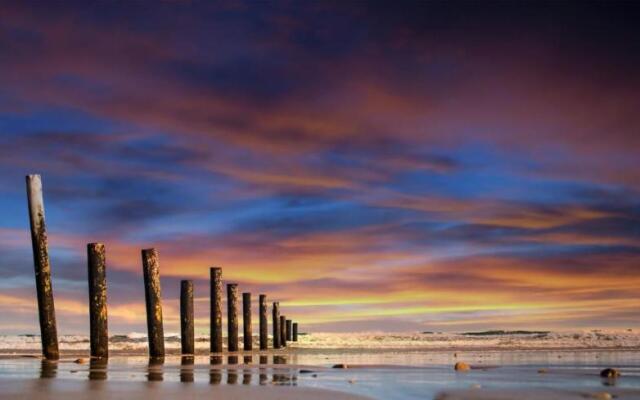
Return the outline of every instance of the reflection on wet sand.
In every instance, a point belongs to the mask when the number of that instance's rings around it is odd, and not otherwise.
[[[90,358],[90,366],[88,378],[91,380],[107,380],[107,374],[108,358]]]
[[[194,366],[195,358],[192,356],[184,356],[181,358],[180,379],[181,382],[194,382]]]
[[[221,367],[222,361],[222,356],[210,356],[210,376],[209,383],[215,385],[220,384],[222,379]]]
[[[297,369],[287,367],[288,358],[280,355],[218,355],[210,356],[209,369],[199,369],[197,357],[190,355],[168,361],[164,358],[145,358],[147,361],[145,369],[132,370],[133,374],[129,373],[126,375],[133,380],[145,379],[150,382],[155,382],[167,380],[188,383],[196,382],[205,377],[205,373],[209,372],[209,383],[215,385],[225,384],[230,385],[266,385],[270,384],[281,385],[296,385],[297,377]],[[117,359],[110,369],[109,358],[90,358],[86,374],[75,374],[81,370],[65,368],[60,369],[57,361],[40,360],[40,378],[70,377],[68,373],[77,378],[82,376],[91,380],[104,380],[120,376],[124,373]]]
[[[41,363],[40,374],[40,378],[55,378],[57,374],[58,365],[57,361],[42,360]]]
[[[259,364],[260,362],[261,366],[259,369],[260,372],[259,377],[259,384],[262,385],[266,385],[268,381],[268,377],[266,373],[266,368],[262,367],[262,365],[264,365],[268,364],[268,356],[261,355],[259,359]]]
[[[272,379],[273,384],[280,385],[291,386],[295,386],[297,378],[290,369],[286,368],[282,368],[274,367],[274,371]],[[273,363],[278,365],[283,364],[287,364],[287,358],[284,356],[279,356],[273,355]]]
[[[231,385],[235,385],[237,382],[238,378],[238,374],[237,369],[233,368],[228,368],[227,371],[227,384]],[[229,357],[228,355],[228,364],[229,366],[238,364],[238,356],[234,356],[230,355]]]
[[[150,358],[148,366],[148,382],[157,381],[163,381],[163,370],[164,358]]]
[[[250,385],[251,381],[252,371],[250,367],[244,368],[242,385]],[[253,360],[251,356],[244,356],[243,361],[245,365],[251,365]]]

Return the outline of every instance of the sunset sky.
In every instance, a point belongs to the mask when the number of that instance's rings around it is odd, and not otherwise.
[[[102,242],[106,244],[110,333],[146,332],[140,249],[156,246],[160,255],[166,332],[179,331],[179,279],[195,280],[196,332],[208,332],[208,267],[222,266],[224,280],[240,283],[240,291],[268,294],[270,301],[279,300],[284,313],[300,321],[302,331],[464,331],[493,328],[543,329],[640,328],[640,3],[582,2],[521,3],[325,2],[112,3],[32,3],[19,1],[0,4],[0,334],[39,333],[24,175],[42,174],[59,332],[88,334],[86,243]]]

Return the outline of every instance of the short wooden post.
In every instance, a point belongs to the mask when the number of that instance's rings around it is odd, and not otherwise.
[[[163,358],[165,354],[164,344],[163,321],[161,301],[161,290],[160,281],[158,252],[154,249],[146,249],[142,251],[143,270],[145,291],[149,352],[151,358]]]
[[[100,243],[91,243],[87,245],[88,271],[89,297],[90,331],[90,352],[92,357],[101,358],[108,358],[108,331],[107,308],[106,264],[105,251],[105,246]]]
[[[237,308],[238,284],[231,283],[227,285],[227,310],[228,344],[228,351],[233,352],[238,351],[238,313]]]
[[[214,267],[210,269],[210,352],[215,353],[220,353],[223,351],[222,336],[222,272],[221,268]]]
[[[292,325],[292,332],[293,330],[292,337],[293,335],[292,340],[295,342],[299,341],[298,340],[298,323],[296,322],[295,321]]]
[[[287,319],[286,322],[286,340],[288,341],[292,341],[292,320]]]
[[[280,333],[279,322],[280,318],[279,311],[279,302],[273,302],[272,309],[272,316],[273,338],[273,349],[280,349]]]
[[[251,303],[251,293],[243,293],[243,349],[246,351],[252,351],[252,336]]]
[[[56,323],[54,303],[51,279],[51,271],[48,250],[41,177],[37,175],[27,175],[26,180],[29,214],[34,262],[35,275],[42,349],[43,355],[48,360],[59,360],[59,354]]]
[[[286,337],[286,316],[282,315],[281,317],[280,315],[280,322],[279,326],[280,330],[280,343],[282,347],[286,347],[287,343],[286,342],[287,338]]]
[[[266,295],[260,293],[259,298],[259,314],[260,318],[259,322],[260,340],[260,350],[268,350],[268,332],[267,309],[267,300]]]
[[[194,339],[194,319],[193,296],[193,282],[190,280],[182,280],[181,283],[180,299],[181,341],[181,353],[184,355],[195,353]]]

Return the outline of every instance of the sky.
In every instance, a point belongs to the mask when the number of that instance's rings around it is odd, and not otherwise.
[[[486,329],[640,329],[640,47],[640,4],[632,2],[197,2],[2,2],[0,9],[0,334],[39,333],[24,175],[42,174],[59,333],[88,333],[87,242],[102,242],[106,245],[110,333],[145,332],[144,296],[140,249],[155,247],[160,255],[165,331],[179,330],[179,280],[195,280],[196,332],[208,333],[209,267],[222,266],[224,282],[238,282],[242,291],[267,294],[269,301],[280,301],[283,313],[300,322],[301,331],[466,331]]]

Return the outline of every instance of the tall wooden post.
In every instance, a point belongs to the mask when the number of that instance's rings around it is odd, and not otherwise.
[[[154,249],[146,249],[142,251],[143,270],[145,290],[149,350],[150,358],[163,358],[165,354],[164,344],[163,321],[161,301],[161,290],[160,281],[158,252]]]
[[[98,243],[91,243],[87,245],[89,296],[90,332],[90,342],[91,356],[99,358],[108,358],[108,335],[107,302],[106,267],[105,248],[104,244]]]
[[[222,336],[222,269],[220,268],[214,267],[210,269],[210,352],[215,353],[220,353],[223,351]]]
[[[238,286],[239,285],[231,283],[227,285],[227,312],[228,344],[228,351],[233,352],[238,351],[238,313],[237,308]]]
[[[274,302],[272,306],[272,316],[273,338],[273,349],[280,349],[280,333],[279,322],[280,318],[279,311],[279,302]]]
[[[297,342],[298,340],[298,323],[296,322],[294,322],[292,328],[293,333],[292,334],[293,337],[292,338],[294,342]]]
[[[252,339],[251,300],[251,293],[243,293],[243,348],[245,351],[252,350]]]
[[[268,350],[268,332],[267,309],[267,300],[266,295],[260,293],[259,298],[259,312],[260,320],[259,318],[260,346],[260,350]]]
[[[288,341],[292,341],[292,320],[287,319],[286,322],[286,330],[285,328],[286,340]]]
[[[282,347],[286,347],[287,343],[286,342],[287,339],[286,334],[286,316],[282,315],[281,314],[279,323],[280,322],[279,326],[280,330],[280,343]]]
[[[40,175],[27,175],[26,182],[33,254],[38,305],[43,357],[49,360],[58,360],[59,356],[54,301],[51,280],[51,272],[48,252],[42,186]]]
[[[193,296],[193,282],[190,280],[182,280],[181,283],[180,299],[181,341],[181,353],[184,354],[190,355],[195,353],[194,339],[194,319]]]

